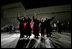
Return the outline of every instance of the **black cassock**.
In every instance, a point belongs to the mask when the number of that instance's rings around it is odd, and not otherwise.
[[[36,19],[35,20],[33,16],[33,23],[34,21],[33,29],[33,33],[35,36],[39,36],[39,25],[40,21]]]
[[[31,18],[27,19],[26,23],[27,21],[26,28],[26,32],[27,36],[31,36],[31,29],[32,31],[31,26],[31,19],[29,19]]]
[[[20,23],[19,26],[20,33],[20,37],[23,37],[23,35],[26,35],[26,28],[25,27],[27,26],[24,25],[26,21],[26,19],[24,19],[24,22],[21,18],[20,20],[18,16],[17,19]]]

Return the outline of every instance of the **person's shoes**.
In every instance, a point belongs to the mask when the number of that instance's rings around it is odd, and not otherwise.
[[[39,39],[39,37],[35,37],[38,39]]]
[[[38,39],[38,37],[36,35],[34,38]]]
[[[25,36],[20,36],[20,38],[23,38]]]

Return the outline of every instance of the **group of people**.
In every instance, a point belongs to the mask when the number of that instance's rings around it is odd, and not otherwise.
[[[19,26],[20,33],[20,37],[24,37],[22,36],[26,35],[30,37],[31,33],[31,21],[30,17],[27,18],[27,20],[24,16],[21,20],[18,16],[17,19],[20,23]]]
[[[40,19],[39,21],[38,18],[34,16],[33,17],[33,24],[34,22],[32,29],[31,26],[32,24],[31,23],[32,21],[30,17],[26,18],[24,16],[21,20],[19,15],[17,18],[17,20],[21,23],[19,24],[20,36],[21,38],[25,36],[23,35],[26,35],[26,37],[30,37],[33,30],[33,34],[35,35],[35,38],[38,38],[40,29],[41,27],[41,34],[43,37],[45,32],[43,31],[46,30],[47,35],[48,36],[46,37],[51,36],[52,27],[50,26],[50,22],[55,18],[53,17],[50,19],[46,18],[45,22],[42,17],[41,21]],[[41,24],[39,27],[40,22]]]
[[[13,24],[9,25],[5,25],[1,30],[3,32],[8,32],[12,33],[15,32],[15,28]]]
[[[50,19],[46,18],[46,20],[44,22],[42,18],[41,24],[40,28],[41,26],[41,35],[45,36],[44,35],[45,32],[43,31],[46,30],[47,37],[51,37],[52,27],[50,23],[55,17],[55,16]]]
[[[10,25],[9,28],[9,30],[11,33],[15,31],[15,27],[12,25]]]
[[[59,32],[60,34],[63,30],[63,32],[70,32],[70,29],[71,25],[70,21],[62,21],[56,20],[58,21],[53,24],[55,24],[54,29],[55,30]]]

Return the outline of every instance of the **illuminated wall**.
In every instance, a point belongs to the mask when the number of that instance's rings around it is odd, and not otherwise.
[[[38,8],[26,10],[27,16],[30,16],[28,15],[33,16],[33,12],[35,12],[36,16],[39,18],[43,17],[44,18],[48,17],[49,18],[50,18],[55,15],[55,17],[56,15],[55,20],[65,21],[66,20],[70,20],[71,16],[71,5],[58,5],[60,6],[56,6],[46,7]]]
[[[14,26],[18,26],[16,25],[20,22],[17,21],[17,14],[19,11],[22,16],[23,14],[25,9],[22,4],[21,2],[16,2],[18,3],[7,4],[9,5],[4,5],[1,9],[2,13],[1,20],[1,26],[7,25],[10,24],[8,25],[13,24]]]
[[[58,20],[62,21],[71,20],[71,5],[63,5],[57,6],[43,7],[39,8],[29,9],[25,10],[21,2],[16,3],[7,5],[6,5],[1,8],[1,13],[2,11],[1,15],[2,13],[1,18],[1,26],[9,24],[14,24],[14,26],[18,26],[19,22],[17,20],[17,12],[19,11],[21,16],[23,16],[24,11],[26,11],[26,19],[29,15],[32,19],[32,17],[34,14],[32,13],[36,13],[35,14],[39,19],[43,17],[45,20],[46,17],[50,18],[55,15],[56,16],[54,20]]]

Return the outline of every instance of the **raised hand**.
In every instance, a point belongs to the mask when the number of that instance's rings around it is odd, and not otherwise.
[[[19,11],[17,17],[20,17],[20,14]]]

